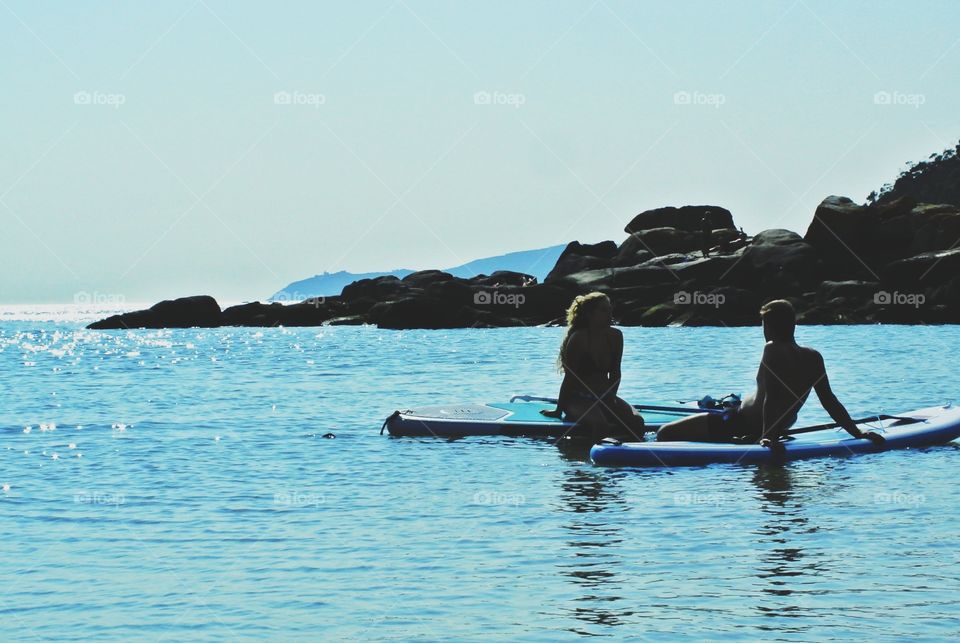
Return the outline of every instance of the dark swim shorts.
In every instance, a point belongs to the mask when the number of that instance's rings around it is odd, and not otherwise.
[[[756,441],[760,439],[759,432],[754,430],[740,413],[738,408],[711,413],[708,417],[708,434],[710,442],[729,442]]]

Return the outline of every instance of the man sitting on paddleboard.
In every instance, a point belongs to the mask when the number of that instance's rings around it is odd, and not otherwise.
[[[775,300],[764,305],[760,311],[766,343],[757,376],[757,392],[745,397],[739,408],[730,409],[721,413],[697,414],[665,425],[657,432],[658,441],[690,441],[713,442],[752,441],[771,447],[778,447],[787,430],[795,423],[799,411],[807,399],[811,390],[815,391],[823,407],[838,425],[857,438],[866,438],[878,443],[885,441],[879,434],[861,431],[831,389],[821,353],[811,348],[798,346],[794,337],[796,317],[792,304],[785,300]]]
[[[622,331],[612,327],[612,306],[608,297],[599,291],[576,297],[567,311],[567,329],[558,358],[558,366],[564,374],[558,397],[557,410],[543,413],[555,417],[562,413],[569,420],[589,429],[596,440],[615,435],[629,435],[640,440],[644,432],[644,422],[633,407],[617,395],[621,379],[621,362],[624,342]]]

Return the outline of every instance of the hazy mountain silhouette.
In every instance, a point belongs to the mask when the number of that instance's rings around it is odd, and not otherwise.
[[[548,273],[553,267],[566,244],[544,248],[514,252],[492,257],[482,258],[458,266],[442,269],[456,277],[468,278],[481,274],[490,274],[498,270],[505,270],[529,274],[536,277],[541,284]],[[269,300],[280,301],[301,300],[310,297],[339,295],[345,286],[358,280],[390,275],[402,278],[415,271],[407,269],[398,269],[393,271],[362,273],[353,273],[345,271],[328,272],[305,279],[293,282],[271,296]]]

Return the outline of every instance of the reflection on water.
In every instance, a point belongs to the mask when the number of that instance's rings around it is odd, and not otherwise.
[[[558,567],[561,576],[571,581],[578,595],[569,614],[577,620],[589,624],[603,626],[617,626],[626,622],[631,613],[625,606],[619,569],[621,565],[620,552],[624,540],[622,527],[617,520],[604,520],[598,515],[616,505],[624,505],[624,499],[617,494],[615,486],[608,486],[601,472],[595,469],[575,467],[570,469],[561,487],[561,496],[568,519],[564,527],[568,534],[564,556]],[[591,633],[573,626],[569,631],[579,634]]]
[[[803,609],[797,602],[787,599],[799,591],[805,575],[815,571],[806,559],[803,548],[797,545],[795,536],[809,524],[801,500],[794,492],[792,478],[794,474],[788,466],[769,465],[758,467],[751,478],[757,488],[761,511],[766,516],[759,530],[757,544],[760,555],[758,562],[757,577],[762,583],[764,594],[785,599],[757,605],[757,610],[763,615],[773,617],[802,616]]]

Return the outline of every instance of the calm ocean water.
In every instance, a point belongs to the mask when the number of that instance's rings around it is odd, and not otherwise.
[[[562,330],[542,328],[395,332],[369,328],[237,329],[92,332],[81,328],[98,311],[0,308],[0,525],[0,573],[4,588],[0,634],[3,639],[189,639],[300,638],[572,640],[588,636],[799,639],[838,637],[887,639],[918,635],[939,639],[960,633],[957,486],[960,445],[762,468],[727,465],[675,470],[600,469],[544,440],[491,438],[444,441],[380,436],[380,422],[394,409],[441,402],[506,400],[513,393],[554,394],[560,380],[552,364]],[[955,353],[960,327],[801,327],[799,340],[822,349],[836,391],[852,413],[895,412],[960,399]],[[759,329],[626,329],[623,396],[635,401],[665,401],[747,390],[755,375],[762,342]],[[800,420],[826,420],[814,398]]]

